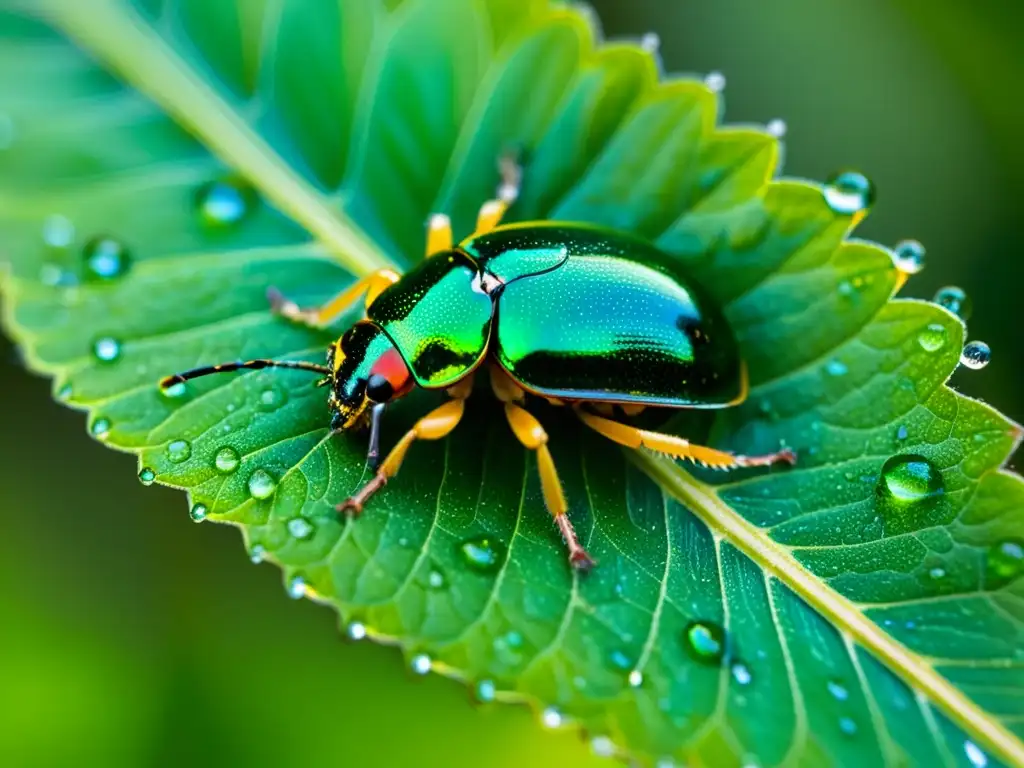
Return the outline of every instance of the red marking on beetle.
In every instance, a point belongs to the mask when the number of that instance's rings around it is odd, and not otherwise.
[[[413,387],[413,381],[409,369],[397,349],[392,347],[384,352],[373,365],[370,370],[370,376],[379,375],[385,378],[391,385],[394,391],[393,399],[405,394]]]

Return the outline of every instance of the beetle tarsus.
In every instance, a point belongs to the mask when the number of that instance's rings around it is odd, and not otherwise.
[[[375,493],[387,483],[387,478],[382,472],[378,472],[374,477],[354,494],[336,507],[336,511],[352,518],[358,517],[362,512],[366,503],[369,499]]]
[[[736,456],[736,466],[743,467],[752,467],[769,466],[776,463],[785,463],[791,466],[795,465],[797,461],[797,454],[792,449],[787,447],[782,449],[775,453],[759,456],[747,457],[749,456]]]
[[[570,563],[574,569],[582,573],[588,572],[596,566],[596,561],[581,547],[571,550],[569,555]]]

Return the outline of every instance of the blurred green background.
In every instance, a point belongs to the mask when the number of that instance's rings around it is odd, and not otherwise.
[[[439,678],[412,679],[395,650],[341,641],[332,612],[311,603],[289,601],[274,567],[250,565],[234,528],[189,523],[183,494],[137,484],[134,459],[105,450],[87,438],[82,417],[51,402],[48,383],[25,374],[9,341],[0,341],[3,417],[0,421],[0,765],[267,765],[580,766],[602,764],[573,733],[544,732],[524,707],[474,707],[461,686]],[[961,285],[975,301],[969,336],[991,343],[994,362],[982,372],[959,371],[953,384],[1022,420],[1024,401],[1015,380],[1024,347],[1012,310],[1018,298],[1024,247],[1024,51],[1020,43],[1024,12],[1018,0],[858,0],[594,0],[608,38],[658,32],[666,71],[727,75],[725,120],[755,124],[782,117],[788,124],[784,174],[822,179],[838,167],[857,166],[879,185],[878,204],[858,234],[889,244],[911,236],[928,246],[928,268],[904,289],[904,295],[928,298],[943,284]]]

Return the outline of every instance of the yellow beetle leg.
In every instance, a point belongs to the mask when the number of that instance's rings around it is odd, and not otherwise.
[[[522,177],[522,169],[513,154],[509,153],[502,156],[499,160],[499,169],[501,176],[501,181],[495,198],[484,203],[479,211],[475,235],[480,235],[490,231],[499,225],[504,215],[517,199],[519,195]]]
[[[749,456],[737,455],[711,448],[693,444],[683,438],[641,429],[600,417],[578,408],[575,411],[585,424],[607,438],[622,445],[633,448],[643,447],[678,458],[684,458],[717,469],[730,469],[741,467],[765,466],[778,462],[796,463],[796,455],[792,450],[787,448],[774,453],[758,456]]]
[[[385,289],[399,280],[399,275],[391,269],[382,269],[364,277],[349,286],[323,305],[317,308],[304,309],[286,298],[274,288],[270,288],[267,293],[273,312],[287,319],[316,328],[324,328],[336,320],[358,300],[361,295],[365,294],[365,307],[369,307],[372,303]]]

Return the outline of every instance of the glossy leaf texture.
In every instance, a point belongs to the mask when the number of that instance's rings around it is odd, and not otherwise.
[[[903,281],[885,248],[847,238],[859,216],[832,211],[817,184],[773,178],[778,142],[759,129],[719,127],[717,96],[701,82],[660,77],[656,56],[634,44],[599,43],[584,11],[516,0],[370,0],[255,2],[244,0],[42,0],[7,4],[0,21],[0,241],[10,269],[4,281],[5,321],[32,368],[53,377],[56,397],[86,412],[96,440],[140,455],[140,479],[188,489],[192,517],[238,524],[252,558],[279,564],[289,593],[333,605],[350,634],[400,643],[417,671],[433,670],[467,680],[480,700],[528,698],[548,726],[580,726],[599,752],[625,752],[645,763],[967,765],[1024,762],[1024,491],[1019,477],[1001,469],[1021,437],[1016,424],[944,385],[959,358],[965,328],[957,318],[932,304],[890,299]],[[801,456],[796,468],[717,475],[604,443],[559,410],[540,405],[578,530],[601,566],[584,578],[573,574],[541,499],[533,458],[515,444],[498,410],[481,391],[453,438],[413,449],[401,474],[356,522],[345,524],[332,509],[365,479],[365,436],[329,437],[324,393],[303,373],[263,371],[202,379],[162,395],[159,377],[195,365],[259,356],[320,360],[331,337],[271,317],[264,292],[273,285],[304,305],[325,299],[361,273],[388,262],[405,267],[421,257],[427,215],[448,212],[463,236],[498,181],[495,158],[512,146],[525,158],[525,189],[510,218],[594,221],[642,234],[686,262],[696,279],[724,305],[750,365],[752,397],[740,408],[670,420],[668,430],[747,454],[791,445]],[[432,400],[424,395],[395,410],[384,438],[390,444]]]

